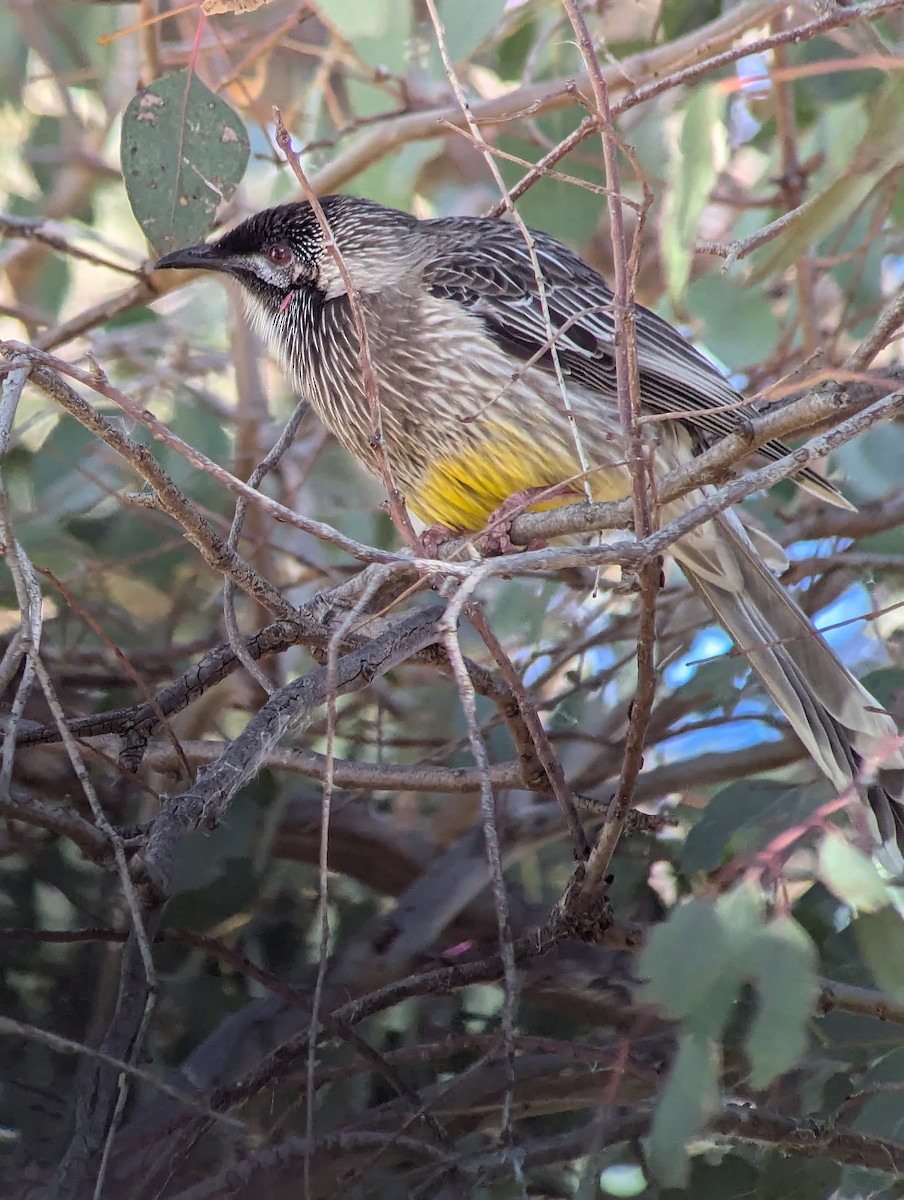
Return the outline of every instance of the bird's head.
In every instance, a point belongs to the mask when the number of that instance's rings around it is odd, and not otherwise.
[[[278,306],[291,291],[316,285],[325,241],[324,234],[308,204],[289,204],[257,213],[215,241],[186,247],[165,255],[155,265],[155,269],[184,269],[217,271],[233,277],[258,299]]]
[[[159,259],[154,269],[184,269],[217,271],[234,277],[243,287],[256,307],[282,313],[295,293],[310,289],[327,301],[346,293],[346,281],[315,212],[307,202],[284,205],[257,213],[215,241],[179,249]],[[357,289],[378,290],[395,280],[406,234],[416,223],[414,217],[350,196],[327,196],[320,202],[331,236]]]

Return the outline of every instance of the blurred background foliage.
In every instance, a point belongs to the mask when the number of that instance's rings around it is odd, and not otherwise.
[[[306,1111],[306,1052],[270,1065],[267,1087],[236,1108],[241,1128],[210,1124],[143,1081],[133,1087],[106,1166],[105,1197],[334,1196],[818,1198],[903,1195],[904,941],[896,896],[850,834],[831,833],[813,814],[832,794],[682,579],[669,574],[659,611],[660,685],[637,799],[648,819],[619,847],[610,894],[616,931],[602,947],[565,942],[522,967],[518,1008],[507,1016],[499,971],[471,982],[466,965],[498,949],[497,919],[484,875],[478,788],[437,769],[472,767],[465,719],[453,681],[423,666],[405,666],[318,713],[241,792],[217,829],[186,842],[156,955],[161,985],[140,1066],[206,1101],[253,1071],[270,1051],[306,1027],[327,912],[327,1011],[404,977],[410,989],[354,1025],[372,1053],[337,1026],[317,1051],[313,1111]],[[484,213],[500,202],[499,186],[463,125],[425,0],[272,0],[256,10],[209,17],[156,0],[135,4],[10,0],[0,11],[0,333],[104,374],[193,447],[245,479],[273,444],[297,401],[244,322],[239,302],[215,281],[153,276],[154,253],[299,193],[274,144],[273,106],[278,105],[316,188],[352,192],[423,215]],[[782,5],[761,0],[594,0],[583,5],[616,109],[628,232],[640,238],[636,298],[671,319],[750,393],[788,394],[841,369],[904,283],[903,3]],[[205,564],[169,516],[136,498],[141,481],[116,453],[34,387],[25,389],[1,472],[15,534],[40,573],[44,658],[68,718],[142,704],[226,640],[220,575]],[[1,1012],[18,1021],[97,1048],[114,1014],[127,909],[115,876],[28,808],[39,801],[88,816],[82,789],[59,745],[30,745],[4,767]],[[863,515],[831,511],[785,485],[749,504],[793,559],[786,580],[841,654],[898,717],[902,714],[903,429],[886,423],[840,449],[826,469]],[[489,620],[530,690],[572,788],[605,802],[618,775],[633,686],[635,599],[605,576],[496,580],[480,592]],[[584,68],[559,0],[438,0],[446,48],[507,187],[573,135],[588,114],[569,82]],[[6,1029],[0,1076],[2,1194],[91,1196],[98,1171],[56,1175],[91,1063]],[[239,671],[199,696],[151,740],[137,775],[123,769],[115,727],[81,745],[108,819],[125,830],[153,819],[160,802],[239,734],[264,699],[260,685]],[[514,745],[493,704],[479,697],[478,716],[500,783],[496,791],[515,939],[544,924],[574,866],[555,801],[518,787]],[[140,103],[147,87],[178,99],[190,74],[195,102],[237,131],[234,159],[224,165],[205,134],[191,154],[209,154],[221,204],[188,207],[193,236],[163,232],[165,204],[149,202]],[[363,476],[307,413],[291,448],[262,488],[282,503],[375,547],[398,545],[377,484]],[[591,135],[558,159],[517,201],[524,220],[570,243],[607,276],[612,264],[599,136]],[[251,508],[239,547],[245,558],[295,606],[351,578],[359,568],[345,553]],[[80,389],[99,411],[144,444],[221,536],[228,533],[235,497],[103,398]],[[322,755],[335,756],[328,897],[318,909]],[[376,966],[373,931],[404,924],[419,915],[405,962]],[[297,645],[261,664],[276,687],[313,667],[310,650]],[[0,573],[0,637],[9,645],[20,624],[12,578]],[[895,386],[902,344],[890,334],[868,364]],[[243,596],[236,605],[244,633],[266,625],[268,614]],[[773,838],[798,823],[804,832],[791,854],[775,855]],[[52,720],[37,690],[21,715],[36,728]],[[738,53],[683,82],[676,73],[731,49]],[[492,669],[483,643],[464,629],[464,650]],[[500,1031],[513,1018],[515,1059],[506,1065]],[[461,964],[462,974],[440,988],[428,973]],[[142,160],[132,180],[120,144]]]

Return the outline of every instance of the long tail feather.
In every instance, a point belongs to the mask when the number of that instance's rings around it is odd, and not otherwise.
[[[723,513],[696,535],[677,544],[673,551],[683,571],[737,645],[818,766],[840,792],[856,779],[874,814],[883,851],[882,861],[898,875],[904,870],[904,806],[904,753],[894,745],[898,732],[893,719],[847,669],[792,598],[771,574],[736,513]],[[874,779],[862,778],[862,763],[873,764]]]

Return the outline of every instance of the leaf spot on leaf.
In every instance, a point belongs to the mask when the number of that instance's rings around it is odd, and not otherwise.
[[[217,196],[220,201],[223,201],[225,198],[221,189],[214,183],[206,178],[197,168],[194,164],[189,164],[191,168],[205,186]],[[194,199],[199,199],[196,195]]]

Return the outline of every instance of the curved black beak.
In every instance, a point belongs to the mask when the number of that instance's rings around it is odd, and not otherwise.
[[[223,255],[216,244],[202,244],[177,250],[165,255],[156,262],[153,270],[168,269],[182,269],[226,271],[231,270],[231,263],[227,256]]]

